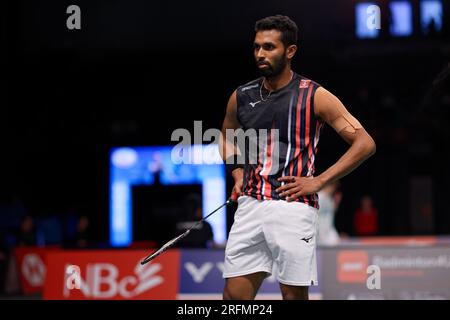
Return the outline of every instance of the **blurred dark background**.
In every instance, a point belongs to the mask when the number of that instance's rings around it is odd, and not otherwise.
[[[418,18],[419,1],[413,1],[414,29],[412,36],[396,38],[389,35],[387,1],[373,1],[381,6],[382,27],[379,39],[357,39],[355,35],[354,0],[278,1],[122,1],[30,1],[14,0],[1,3],[1,126],[0,214],[3,226],[18,224],[21,216],[69,218],[82,215],[88,217],[95,242],[108,242],[108,197],[109,149],[115,146],[168,145],[173,129],[185,128],[193,132],[193,120],[203,120],[203,130],[221,127],[228,97],[236,87],[258,77],[252,54],[253,27],[256,20],[277,13],[289,15],[300,27],[299,51],[293,65],[295,71],[318,82],[336,95],[361,122],[377,142],[377,154],[341,182],[343,199],[336,217],[337,230],[354,235],[352,218],[362,196],[370,195],[379,213],[379,235],[450,234],[449,186],[450,176],[449,134],[450,84],[444,73],[441,81],[433,82],[450,61],[450,2],[443,1],[444,16],[442,30],[432,35],[423,35]],[[316,173],[320,173],[337,160],[348,146],[327,126],[319,144]],[[68,30],[66,9],[71,3],[81,7],[81,30]],[[232,210],[228,211],[228,226],[232,224]]]

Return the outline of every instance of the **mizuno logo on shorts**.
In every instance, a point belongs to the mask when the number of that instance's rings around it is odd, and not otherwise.
[[[308,238],[305,237],[300,240],[302,240],[306,242],[306,243],[310,243],[308,242],[314,237],[312,236]]]

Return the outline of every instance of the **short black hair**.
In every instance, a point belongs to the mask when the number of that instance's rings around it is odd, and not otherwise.
[[[275,15],[273,16],[266,17],[257,21],[255,25],[255,32],[275,29],[281,32],[281,40],[285,47],[292,45],[297,45],[298,35],[298,28],[295,22],[290,19],[289,17],[281,15]]]

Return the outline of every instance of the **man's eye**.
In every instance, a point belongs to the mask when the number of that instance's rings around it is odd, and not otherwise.
[[[275,47],[273,45],[269,44],[267,45],[265,45],[264,48],[266,50],[271,50]]]

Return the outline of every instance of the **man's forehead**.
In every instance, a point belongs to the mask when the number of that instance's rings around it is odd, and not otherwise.
[[[275,29],[270,29],[272,30],[266,30],[258,31],[255,36],[255,42],[258,43],[272,42],[273,43],[281,42],[280,37],[281,37],[281,33],[280,31]]]

